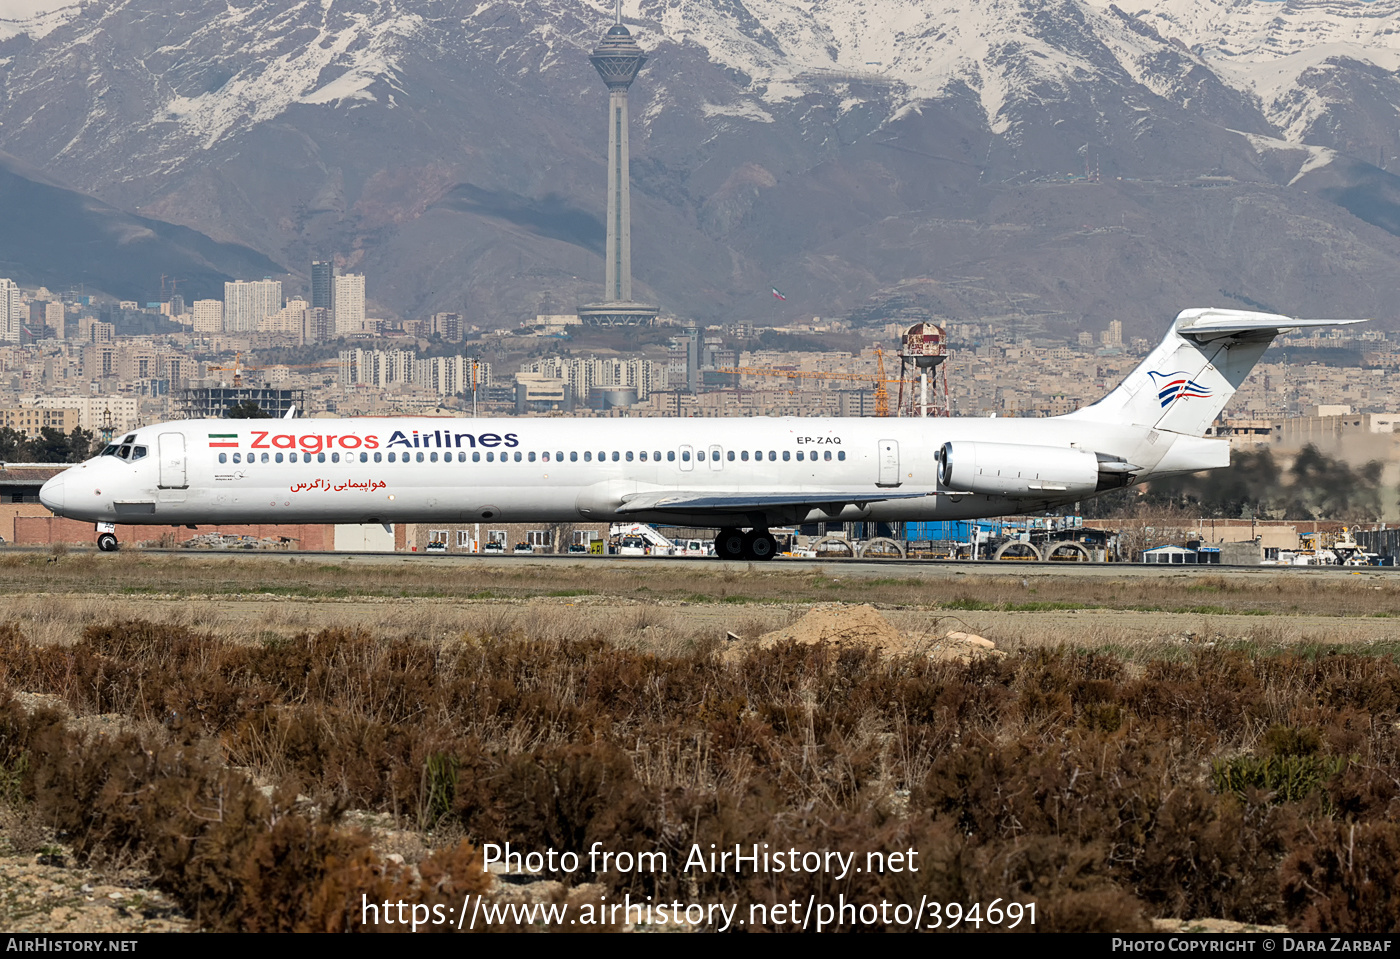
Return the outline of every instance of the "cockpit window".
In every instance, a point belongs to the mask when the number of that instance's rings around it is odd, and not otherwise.
[[[117,453],[118,457],[125,459],[129,458],[132,448],[128,445],[122,445]]]
[[[105,447],[100,455],[105,456],[112,456],[116,455],[119,447],[114,444]]]
[[[122,442],[123,445],[129,445],[135,441],[135,434],[131,434],[126,437]]]
[[[131,459],[133,462],[145,457],[147,454],[147,448],[144,446],[135,446],[132,451]]]

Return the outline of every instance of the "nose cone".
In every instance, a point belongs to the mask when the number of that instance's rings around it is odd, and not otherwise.
[[[64,504],[64,475],[60,474],[46,482],[41,488],[39,496],[41,503],[55,515],[62,516]]]

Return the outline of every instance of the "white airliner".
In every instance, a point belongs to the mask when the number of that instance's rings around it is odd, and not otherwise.
[[[1111,393],[1088,407],[1054,418],[728,418],[542,419],[390,418],[179,421],[141,428],[43,485],[40,501],[57,515],[95,522],[101,550],[117,550],[115,524],[171,525],[276,523],[515,522],[637,521],[720,528],[714,544],[720,558],[766,560],[777,552],[770,526],[819,521],[899,521],[976,518],[1044,510],[1151,479],[1229,465],[1228,441],[1203,435],[1280,330],[1365,322],[1301,318],[1213,308],[1181,311],[1161,344]]]

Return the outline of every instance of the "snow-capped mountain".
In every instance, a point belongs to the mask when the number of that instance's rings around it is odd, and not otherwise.
[[[1336,301],[1379,310],[1385,274],[1400,264],[1382,170],[1400,150],[1395,131],[1396,0],[1280,3],[1166,0],[1138,13],[1094,0],[625,0],[621,13],[651,58],[631,92],[636,280],[669,310],[703,319],[753,315],[754,291],[784,285],[792,315],[845,313],[876,297],[914,298],[927,309],[958,316],[1011,310],[1060,322],[1153,321],[1181,305],[1225,298],[1312,310]],[[0,0],[0,148],[109,203],[255,248],[297,273],[329,251],[370,275],[370,298],[403,315],[444,308],[510,319],[596,297],[600,276],[604,91],[586,57],[612,16],[612,4],[590,0],[302,0],[99,0],[50,10],[39,0]],[[1328,250],[1349,250],[1345,266],[1319,278],[1309,261],[1323,232]],[[1095,246],[1110,228],[1131,238]]]

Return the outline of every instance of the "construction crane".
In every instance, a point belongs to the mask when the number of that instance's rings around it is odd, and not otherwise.
[[[314,369],[321,368],[328,369],[339,365],[339,360],[326,360],[309,364],[284,364],[276,363],[265,366],[248,366],[241,363],[241,352],[236,352],[233,366],[206,366],[207,371],[232,372],[234,389],[242,386],[242,374],[246,371],[261,371],[278,368],[295,369]]]
[[[902,383],[902,381],[887,379],[883,358],[883,349],[875,349],[877,364],[877,371],[873,376],[868,374],[791,370],[749,367],[719,368],[714,372],[744,376],[773,376],[796,380],[839,381],[873,383],[875,387],[876,417],[888,417],[890,409],[887,383]]]
[[[886,386],[886,374],[883,359],[883,350],[878,347],[875,351],[877,359],[876,402],[876,417],[889,417],[889,395]],[[899,381],[901,392],[903,388],[902,377]]]

